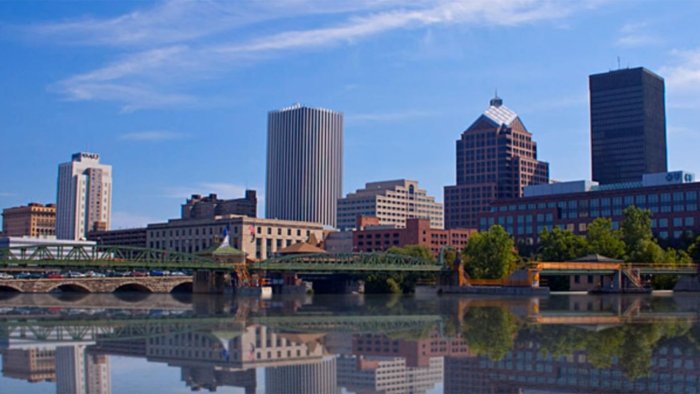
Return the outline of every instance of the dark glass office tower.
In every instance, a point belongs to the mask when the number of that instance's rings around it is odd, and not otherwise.
[[[589,76],[592,156],[592,179],[602,184],[636,181],[640,181],[644,173],[667,172],[667,160],[664,79],[643,67],[638,68],[617,70]]]

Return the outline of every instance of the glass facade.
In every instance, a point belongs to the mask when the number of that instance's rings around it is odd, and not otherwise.
[[[599,191],[521,198],[517,200],[500,201],[493,204],[491,210],[480,217],[479,228],[484,230],[495,224],[499,224],[518,240],[537,243],[538,234],[545,229],[550,230],[555,227],[570,230],[578,234],[584,234],[587,230],[587,225],[599,216],[613,219],[613,228],[618,228],[623,216],[624,209],[631,205],[650,210],[652,214],[652,229],[657,237],[664,239],[690,237],[700,235],[700,214],[697,203],[700,182],[656,187],[641,187],[634,189]]]

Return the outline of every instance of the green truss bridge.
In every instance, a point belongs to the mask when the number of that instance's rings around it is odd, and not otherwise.
[[[8,270],[37,269],[177,269],[233,271],[236,267],[230,263],[225,263],[206,256],[162,250],[130,247],[98,245],[56,245],[23,246],[0,249],[0,269]],[[245,264],[249,271],[316,273],[410,272],[440,272],[441,265],[415,257],[384,253],[352,253],[350,254],[304,254],[273,258],[260,262]]]

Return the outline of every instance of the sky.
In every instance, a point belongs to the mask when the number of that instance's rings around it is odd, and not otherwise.
[[[645,66],[666,80],[667,135],[670,170],[681,169],[699,174],[700,122],[700,39],[697,24],[699,1],[511,0],[439,1],[345,0],[232,1],[102,1],[96,2],[0,1],[0,208],[55,200],[58,166],[80,150],[100,153],[102,162],[113,166],[112,228],[128,228],[178,217],[180,206],[190,194],[218,193],[221,198],[241,197],[247,187],[258,191],[262,215],[264,200],[267,112],[296,103],[344,112],[344,194],[362,187],[366,182],[402,178],[415,179],[441,202],[444,186],[455,184],[455,140],[486,109],[496,90],[506,106],[517,112],[537,143],[539,159],[550,163],[550,177],[559,180],[590,179],[588,75],[619,68]]]

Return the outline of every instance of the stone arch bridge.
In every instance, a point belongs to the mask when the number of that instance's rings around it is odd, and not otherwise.
[[[26,293],[48,293],[58,291],[68,291],[88,293],[111,293],[121,291],[131,291],[151,293],[168,293],[176,291],[192,292],[192,276],[179,276],[177,277],[135,277],[113,278],[74,278],[52,279],[14,279],[0,280],[0,291],[12,291]]]

